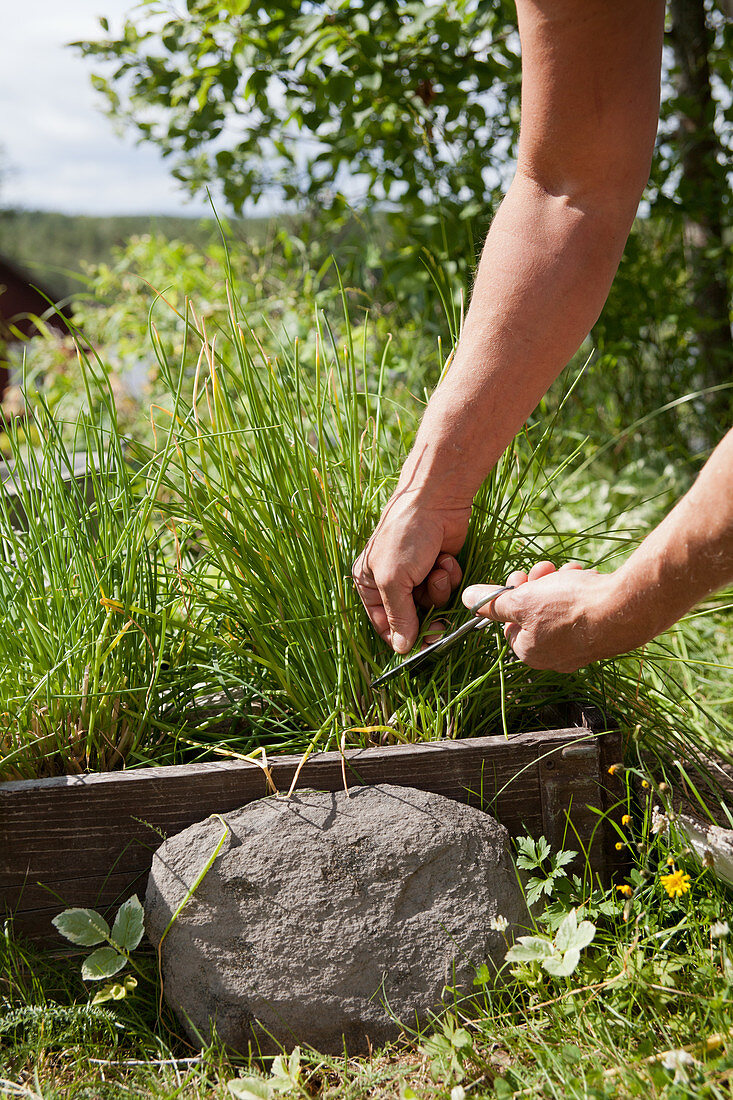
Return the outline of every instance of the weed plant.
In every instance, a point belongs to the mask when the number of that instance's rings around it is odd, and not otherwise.
[[[615,886],[601,886],[580,854],[551,850],[543,841],[518,838],[517,850],[536,915],[525,952],[509,951],[502,986],[493,988],[478,958],[473,992],[447,990],[442,1011],[421,1031],[407,1025],[402,1042],[372,1052],[369,1058],[330,1058],[304,1048],[294,1056],[259,1062],[228,1056],[215,1044],[192,1047],[183,1041],[167,1008],[158,1016],[160,992],[155,956],[145,952],[137,958],[139,984],[126,998],[91,1004],[100,983],[79,980],[80,958],[45,958],[14,939],[9,923],[0,942],[0,1083],[10,1094],[43,1097],[121,1095],[263,1098],[364,1098],[444,1100],[534,1097],[591,1100],[651,1096],[666,1100],[696,1096],[719,1100],[729,1095],[733,1066],[733,904],[723,884],[691,855],[669,812],[671,792],[657,789],[646,771],[629,768],[617,771],[618,802],[608,815],[629,864]],[[540,946],[558,943],[567,924],[584,931],[582,947],[560,967],[542,965],[551,955]]]

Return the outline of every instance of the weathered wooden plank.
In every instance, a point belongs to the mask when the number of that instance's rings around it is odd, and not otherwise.
[[[5,912],[15,912],[16,927],[37,939],[48,933],[51,917],[66,905],[107,906],[142,888],[141,882],[162,839],[213,813],[225,813],[269,793],[266,777],[258,766],[245,760],[0,783],[0,884]],[[314,754],[302,767],[297,786],[329,790],[342,789],[344,765],[349,785],[388,783],[417,787],[485,807],[513,832],[549,833],[552,840],[567,828],[567,811],[575,828],[582,836],[598,823],[585,807],[589,803],[603,808],[598,769],[599,751],[596,738],[586,729],[575,728],[505,737],[501,736],[347,751],[342,765],[341,753]],[[270,772],[279,792],[287,792],[301,758],[281,757],[270,760]],[[603,869],[602,843],[593,854],[594,866]]]

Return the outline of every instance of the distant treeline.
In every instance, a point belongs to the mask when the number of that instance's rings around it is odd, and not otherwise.
[[[107,217],[73,216],[44,211],[0,209],[0,253],[24,271],[31,282],[35,281],[57,301],[84,291],[88,267],[110,261],[115,248],[123,247],[132,236],[159,232],[169,239],[181,240],[204,250],[210,241],[219,239],[219,228],[214,218],[163,216],[111,216]],[[261,242],[271,230],[271,217],[244,219],[232,219],[227,222],[227,234],[240,239]]]

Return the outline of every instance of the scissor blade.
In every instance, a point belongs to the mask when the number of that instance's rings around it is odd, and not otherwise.
[[[456,629],[384,673],[371,682],[371,687],[375,688],[401,673],[405,671],[412,673],[421,665],[435,655],[449,650],[468,634],[489,625],[493,620],[481,615],[475,614],[473,618],[469,620]],[[511,590],[515,586],[504,586],[477,603],[472,609],[475,613],[481,607],[495,599],[504,592]]]
[[[458,641],[469,633],[488,625],[492,620],[478,615],[473,619],[468,621],[455,631],[439,639],[416,654],[410,657],[371,682],[371,686],[375,687],[404,671],[412,672],[420,665],[428,660],[437,653],[450,648]]]

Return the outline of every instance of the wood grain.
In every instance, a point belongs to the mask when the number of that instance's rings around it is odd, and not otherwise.
[[[56,937],[50,919],[67,906],[93,906],[104,910],[136,892],[142,896],[153,853],[163,839],[214,813],[225,814],[269,793],[265,775],[258,765],[243,760],[0,783],[0,892],[4,913],[15,913],[14,928],[38,941]],[[569,829],[588,841],[596,829],[590,863],[600,874],[606,870],[607,835],[589,806],[605,810],[608,800],[601,774],[601,756],[620,755],[617,734],[598,736],[587,729],[577,727],[546,732],[346,751],[345,764],[348,785],[388,783],[428,790],[489,810],[515,835],[525,831],[560,843]],[[333,752],[311,756],[300,772],[298,787],[332,791],[343,788],[342,754]],[[280,793],[288,791],[301,757],[274,757],[270,762],[271,774]]]

